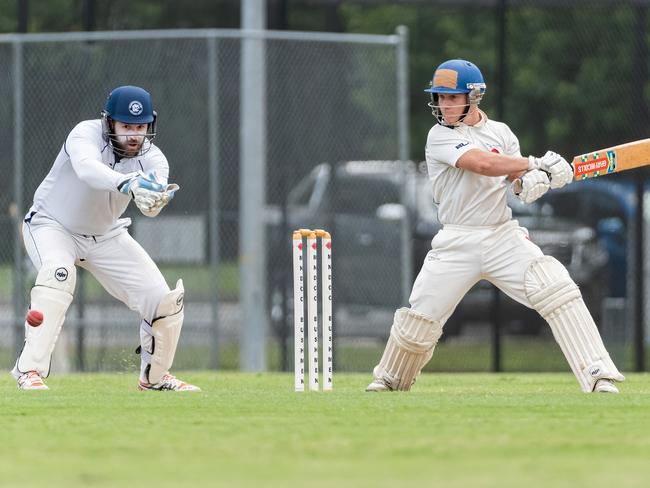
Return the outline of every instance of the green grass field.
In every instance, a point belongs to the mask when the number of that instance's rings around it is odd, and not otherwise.
[[[72,375],[49,378],[49,392],[21,392],[7,374],[0,380],[0,487],[159,487],[246,486],[380,487],[405,486],[473,487],[648,487],[650,447],[650,375],[629,375],[620,395],[584,395],[570,374],[424,374],[410,393],[369,394],[363,391],[369,375],[336,375],[334,392],[293,393],[291,374],[186,373],[181,376],[202,386],[203,393],[137,392],[134,374]]]

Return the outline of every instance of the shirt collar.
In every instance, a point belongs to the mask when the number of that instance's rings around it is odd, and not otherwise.
[[[480,115],[480,120],[475,124],[471,126],[468,125],[463,122],[462,121],[459,125],[461,126],[479,128],[484,127],[488,120],[488,117],[486,113],[479,109],[478,108],[479,117]]]

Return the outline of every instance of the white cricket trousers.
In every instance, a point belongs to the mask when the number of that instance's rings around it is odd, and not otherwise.
[[[46,262],[56,268],[76,265],[89,271],[106,290],[110,294],[138,313],[141,319],[151,322],[155,316],[156,310],[160,301],[170,290],[161,272],[147,253],[128,233],[126,228],[120,228],[104,236],[84,236],[72,234],[55,221],[36,212],[29,222],[23,223],[23,238],[28,255],[38,271]]]
[[[517,221],[513,220],[496,226],[468,226],[446,225],[436,234],[432,241],[432,248],[425,258],[422,268],[415,281],[409,301],[412,309],[444,324],[460,301],[473,285],[482,279],[488,280],[510,297],[532,309],[524,288],[524,275],[533,260],[544,256],[539,247],[529,240],[527,230],[519,225]]]

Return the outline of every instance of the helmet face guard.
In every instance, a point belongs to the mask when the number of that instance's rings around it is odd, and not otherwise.
[[[468,61],[458,59],[444,62],[437,68],[435,72],[429,88],[423,91],[431,94],[431,100],[428,105],[432,108],[432,113],[441,125],[451,126],[445,122],[438,102],[439,94],[467,94],[467,101],[464,112],[458,122],[462,122],[467,115],[471,106],[474,105],[478,106],[486,90],[486,85],[479,69],[472,63]]]
[[[112,144],[114,152],[121,157],[133,157],[142,155],[152,148],[152,141],[156,135],[156,124],[157,114],[153,107],[150,94],[142,88],[131,86],[122,86],[113,90],[109,95],[106,101],[105,107],[101,114],[103,134],[106,140]],[[115,120],[122,123],[136,125],[147,124],[147,131],[144,135],[144,140],[137,154],[131,154],[121,147],[114,125]]]

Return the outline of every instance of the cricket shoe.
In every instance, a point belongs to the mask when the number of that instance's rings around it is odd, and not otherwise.
[[[140,380],[138,387],[140,390],[167,391],[202,391],[199,387],[185,382],[168,373],[162,376],[161,381],[155,384],[151,384]]]
[[[366,392],[377,392],[392,391],[392,389],[384,380],[375,378],[365,389]]]
[[[35,371],[30,371],[21,375],[17,380],[18,385],[18,389],[27,390],[50,390],[44,383],[39,373]]]
[[[596,383],[593,391],[600,393],[619,393],[618,389],[613,383],[610,379],[599,379]]]

